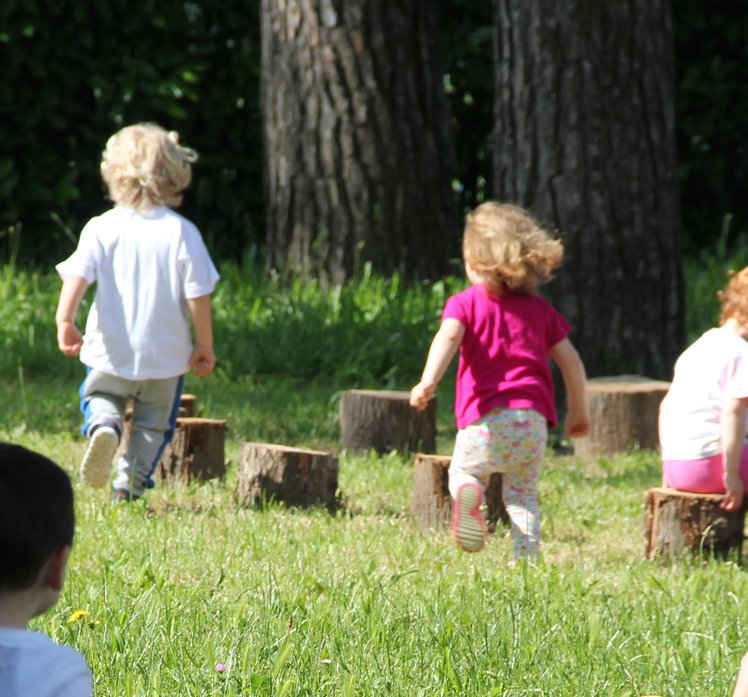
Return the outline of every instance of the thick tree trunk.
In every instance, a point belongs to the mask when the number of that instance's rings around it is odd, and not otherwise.
[[[431,277],[444,271],[451,256],[458,254],[459,227],[451,193],[453,155],[432,11],[429,0],[406,0],[396,3],[379,0],[262,0],[262,100],[265,152],[265,189],[269,265],[284,272],[316,275],[327,281],[340,282],[369,262],[382,273],[399,269]]]
[[[675,165],[674,84],[669,3],[664,0],[634,0],[625,3],[576,0],[554,4],[537,0],[494,0],[496,65],[495,81],[494,186],[496,197],[525,206],[550,227],[559,230],[566,249],[565,263],[548,292],[574,327],[574,336],[592,375],[634,373],[669,379],[673,363],[684,344],[684,312]]]

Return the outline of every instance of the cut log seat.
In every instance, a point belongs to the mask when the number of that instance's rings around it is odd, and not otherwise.
[[[241,451],[237,498],[241,505],[258,506],[269,500],[281,501],[290,506],[304,507],[322,505],[331,510],[337,506],[338,470],[338,459],[329,453],[275,444],[247,442]]]
[[[591,425],[589,437],[574,439],[574,454],[587,460],[601,455],[605,457],[636,448],[658,449],[658,415],[660,403],[669,389],[669,383],[635,375],[614,376],[588,379],[587,392],[589,400]]]
[[[341,431],[341,446],[348,449],[373,449],[382,454],[395,450],[403,452],[430,451],[435,450],[436,440],[436,400],[431,400],[425,410],[420,412],[409,405],[409,392],[399,391],[359,390],[346,390],[341,397],[339,415]]]
[[[721,494],[704,494],[687,492],[665,487],[648,489],[645,495],[645,554],[648,559],[676,557],[686,552],[712,554],[723,559],[735,553],[738,562],[742,562],[746,501],[739,510],[728,512],[719,507],[720,501],[725,497]]]
[[[414,462],[414,483],[411,496],[410,510],[417,525],[424,534],[448,528],[451,520],[452,503],[448,487],[448,473],[451,457],[446,456],[417,453]],[[486,517],[489,532],[494,532],[498,521],[508,525],[509,519],[502,500],[502,476],[495,473],[491,477],[485,491]]]

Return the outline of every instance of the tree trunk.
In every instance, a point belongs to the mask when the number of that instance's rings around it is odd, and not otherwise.
[[[674,81],[669,3],[662,0],[633,0],[627,3],[574,0],[562,3],[494,0],[495,30],[495,88],[494,185],[496,197],[527,207],[550,228],[559,230],[566,249],[565,263],[548,292],[574,328],[573,339],[580,347],[591,375],[635,373],[670,379],[673,364],[684,343],[684,308],[675,166]]]
[[[361,269],[365,261],[383,273],[399,270],[432,277],[446,270],[449,259],[458,252],[459,227],[451,193],[453,155],[431,4],[426,0],[407,0],[397,3],[374,0],[262,0],[262,103],[265,151],[265,189],[268,256],[270,267],[289,273],[301,273],[337,283]]]

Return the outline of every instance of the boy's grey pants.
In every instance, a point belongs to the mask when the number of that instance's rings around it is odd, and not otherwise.
[[[183,376],[162,379],[128,380],[91,369],[80,388],[81,408],[84,417],[83,434],[88,436],[94,428],[101,425],[111,425],[122,435],[125,410],[128,399],[133,399],[132,429],[126,453],[118,460],[114,488],[125,490],[136,496],[142,495],[145,489],[154,486],[151,477],[165,446],[173,437],[183,384]]]

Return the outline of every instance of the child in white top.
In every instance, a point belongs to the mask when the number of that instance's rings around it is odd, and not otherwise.
[[[63,281],[56,317],[59,349],[66,355],[78,355],[89,371],[80,391],[84,417],[83,434],[91,438],[80,468],[84,479],[94,487],[105,486],[110,476],[111,462],[121,436],[126,402],[133,398],[132,430],[126,453],[118,462],[114,488],[115,499],[125,501],[140,497],[153,483],[151,477],[162,451],[173,435],[184,376],[190,368],[197,376],[208,375],[215,366],[210,296],[219,277],[196,226],[170,209],[181,204],[181,192],[189,185],[196,152],[178,144],[178,135],[151,124],[139,124],[122,129],[108,140],[100,168],[115,207],[86,223],[74,254],[56,266]],[[95,297],[83,337],[75,324],[77,310],[88,285],[96,283]],[[196,339],[192,347],[189,316]]]
[[[449,488],[454,500],[452,530],[458,544],[466,551],[475,552],[484,546],[485,528],[482,508],[485,486],[493,472],[502,472],[502,495],[511,523],[515,557],[538,557],[540,518],[537,502],[537,483],[546,445],[548,426],[555,426],[556,414],[549,358],[559,366],[566,387],[568,402],[565,436],[572,437],[584,436],[589,428],[584,365],[568,338],[569,326],[549,303],[535,293],[538,285],[550,279],[554,269],[560,264],[563,250],[560,242],[551,238],[526,211],[512,205],[485,202],[467,216],[463,244],[466,273],[473,286],[451,297],[445,306],[440,327],[433,340],[420,382],[411,391],[410,403],[419,410],[426,407],[455,353],[460,350],[455,404],[458,432],[449,472]]]
[[[665,484],[677,489],[701,493],[726,494],[720,506],[729,511],[741,507],[744,490],[748,485],[748,446],[745,442],[748,413],[748,279],[748,267],[731,276],[724,290],[718,294],[722,303],[720,326],[707,331],[681,354],[675,365],[672,383],[660,407],[659,430]]]
[[[92,683],[90,671],[83,657],[73,648],[55,644],[47,635],[26,630],[31,618],[46,612],[57,602],[64,583],[67,563],[73,542],[74,528],[73,492],[69,478],[63,470],[47,458],[16,445],[0,443],[0,694],[4,697],[92,697]]]

